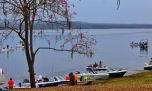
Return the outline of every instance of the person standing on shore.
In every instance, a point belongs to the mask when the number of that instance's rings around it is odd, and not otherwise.
[[[13,80],[12,79],[11,77],[10,80],[9,79],[8,84],[9,90],[13,90],[13,86],[15,85]]]
[[[74,73],[72,72],[70,72],[69,75],[70,81],[70,85],[75,85],[74,77]]]

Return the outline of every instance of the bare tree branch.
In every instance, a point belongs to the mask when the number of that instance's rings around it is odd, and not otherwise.
[[[39,50],[49,50],[47,49],[57,51],[62,51],[67,52],[65,51],[69,52],[73,52],[74,53],[75,52],[81,54],[87,54],[85,52],[73,49],[74,48],[70,49],[59,49],[47,47],[39,47],[39,49],[38,47],[34,53],[35,56]]]

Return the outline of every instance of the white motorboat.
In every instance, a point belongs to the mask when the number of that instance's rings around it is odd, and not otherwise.
[[[107,68],[95,68],[87,67],[86,70],[88,71],[92,71],[96,73],[108,73],[110,78],[113,77],[123,77],[124,75],[127,71],[128,70],[118,69],[120,70],[115,70],[111,68],[105,67]]]
[[[82,81],[91,80],[89,81],[93,80],[91,81],[100,80],[104,80],[109,78],[109,74],[105,73],[81,73],[79,74],[78,75],[79,81]]]
[[[36,82],[36,87],[39,88],[44,87],[57,86],[61,85],[68,84],[69,81],[66,81],[63,77],[59,76],[51,76],[49,77],[42,77],[42,79],[38,79]],[[30,87],[30,81],[28,79],[24,79],[23,84],[22,86],[28,88]]]

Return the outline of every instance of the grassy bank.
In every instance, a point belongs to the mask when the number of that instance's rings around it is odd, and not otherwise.
[[[93,82],[92,85],[85,85],[69,86],[63,86],[53,87],[45,88],[29,89],[13,89],[16,91],[152,91],[152,71],[146,71],[144,72],[143,72],[135,74],[121,78],[115,78],[104,81],[101,81]]]

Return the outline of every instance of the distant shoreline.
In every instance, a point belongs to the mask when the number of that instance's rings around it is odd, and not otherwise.
[[[77,21],[71,21],[70,26],[71,24],[70,28],[75,29],[152,29],[152,24],[122,24],[106,23],[92,23]],[[34,29],[69,29],[69,26],[67,26],[67,22],[65,21],[59,21],[55,23],[45,23],[43,22],[37,23],[34,25]],[[0,21],[0,26],[4,26],[5,25],[1,22]],[[17,23],[15,27],[18,28],[18,24]],[[12,24],[14,23],[10,23],[10,25]]]

